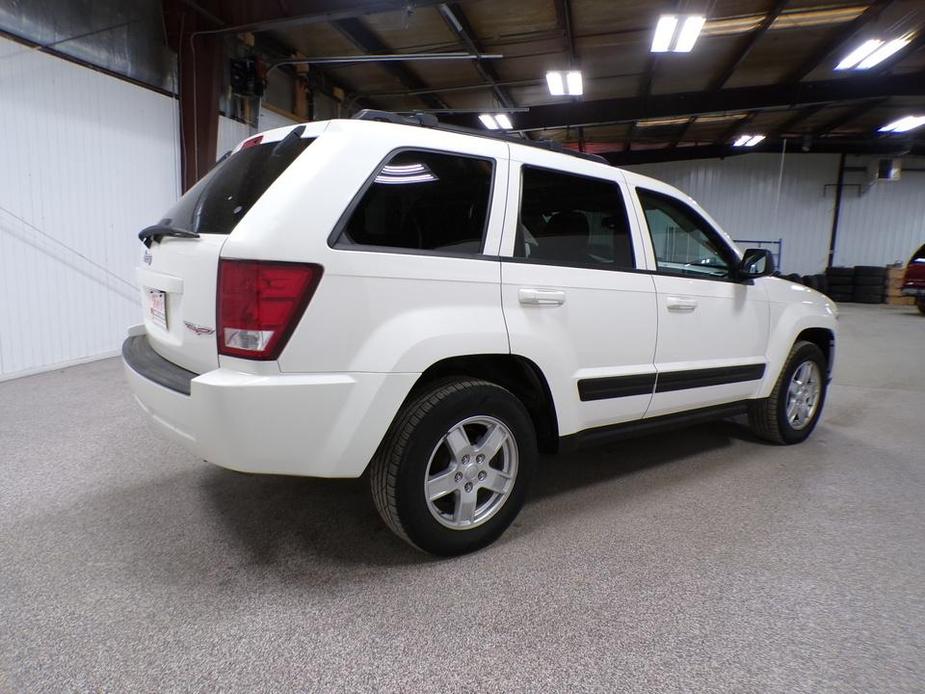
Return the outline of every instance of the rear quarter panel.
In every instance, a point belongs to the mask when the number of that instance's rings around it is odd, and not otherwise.
[[[508,168],[508,147],[506,143],[427,129],[372,122],[332,121],[319,139],[278,180],[240,224],[223,249],[223,256],[321,263],[324,268],[323,278],[303,317],[278,361],[281,372],[392,372],[419,373],[439,359],[465,354],[508,353],[509,347],[500,302],[500,264],[497,259],[505,210]],[[331,248],[327,241],[337,222],[381,162],[397,148],[419,148],[493,158],[494,176],[484,257],[452,257],[398,252]]]

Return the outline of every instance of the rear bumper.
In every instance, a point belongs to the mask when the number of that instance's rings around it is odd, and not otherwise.
[[[144,336],[128,337],[122,351],[126,376],[137,402],[162,432],[200,458],[224,467],[244,472],[326,477],[357,477],[362,474],[418,374],[342,373],[255,375],[222,368],[199,375],[191,374],[154,353]],[[186,379],[189,386],[189,395],[176,386]]]
[[[905,286],[907,287],[902,287],[901,291],[903,295],[916,297],[925,298],[925,287],[913,287]]]

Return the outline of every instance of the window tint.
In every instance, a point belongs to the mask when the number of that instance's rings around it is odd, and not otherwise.
[[[556,172],[525,166],[522,170],[521,206],[514,256],[538,262],[579,264],[609,268],[635,268],[628,221],[621,191],[615,182]]]
[[[491,193],[493,165],[490,160],[447,154],[419,151],[403,151],[393,156],[381,168],[351,215],[336,245],[341,246],[356,244],[395,248],[477,254],[481,252]]]
[[[677,199],[647,190],[636,189],[642,205],[654,248],[659,271],[677,274],[713,277],[728,277],[730,273],[730,262],[729,251],[723,248],[710,235],[710,227],[696,211]]]
[[[179,200],[166,214],[160,223],[171,227],[201,233],[230,234],[237,224],[276,179],[311,143],[314,139],[300,138],[303,127],[294,130],[282,140],[248,147],[239,151],[219,163],[188,191]]]

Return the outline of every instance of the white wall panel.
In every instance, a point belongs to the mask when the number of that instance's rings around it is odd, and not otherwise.
[[[216,155],[219,159],[226,153],[236,147],[240,142],[256,132],[253,128],[246,124],[219,114]]]
[[[160,94],[44,54],[0,38],[0,121],[3,131],[3,154],[0,169],[0,378],[114,352],[120,347],[127,325],[138,322],[140,309],[134,285],[134,268],[144,250],[134,234],[159,218],[180,193],[176,100]]]
[[[899,181],[880,181],[868,187],[865,173],[850,173],[845,181],[862,183],[862,192],[859,197],[852,188],[846,187],[842,202],[834,263],[841,265],[880,265],[898,262],[905,263],[916,249],[925,243],[925,171],[912,171],[907,169],[925,169],[925,160],[903,159],[902,165],[906,170]],[[849,157],[848,166],[866,163]]]
[[[838,155],[791,154],[784,158],[783,178],[778,202],[778,182],[781,158],[774,154],[752,154],[726,158],[652,164],[627,167],[632,170],[663,180],[679,188],[697,200],[734,239],[772,240],[782,239],[782,272],[810,274],[822,271],[826,264],[834,201],[831,193],[824,197],[823,186],[836,180]]]
[[[300,122],[282,115],[268,109],[261,105],[259,112],[257,131],[264,131],[281,127],[285,127],[295,125]]]

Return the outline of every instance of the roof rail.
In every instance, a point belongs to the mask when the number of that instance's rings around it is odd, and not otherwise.
[[[352,116],[352,119],[363,120],[367,120],[399,124],[434,128],[440,125],[438,119],[433,114],[416,112],[409,116],[403,116],[397,113],[373,109],[363,109]]]
[[[506,132],[482,130],[442,123],[431,113],[415,112],[407,116],[398,113],[373,109],[364,109],[353,115],[351,119],[384,122],[396,124],[433,128],[450,132],[506,141],[511,143],[535,147],[580,158],[599,163],[610,165],[606,159],[599,155],[581,152],[565,147],[560,143],[550,140],[532,140],[518,137]]]

